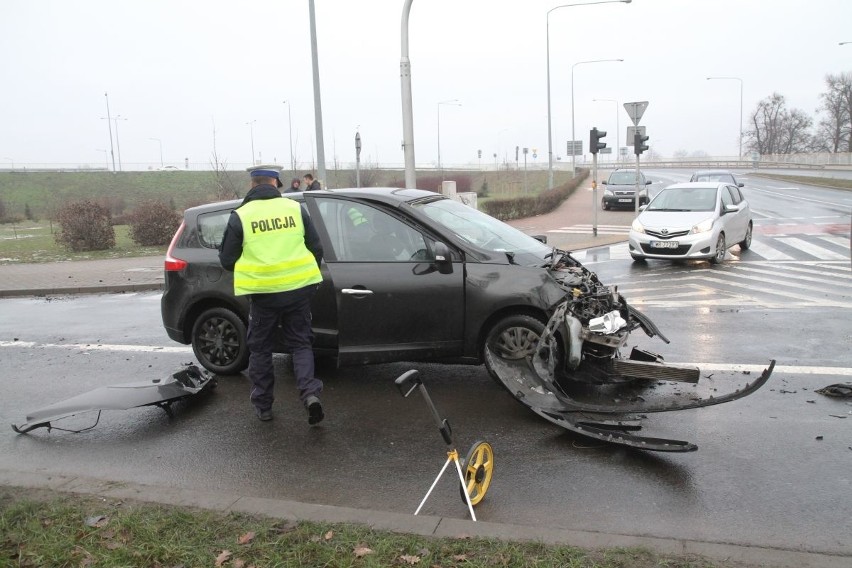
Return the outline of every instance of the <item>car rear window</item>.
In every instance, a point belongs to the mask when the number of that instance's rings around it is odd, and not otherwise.
[[[214,248],[218,249],[222,241],[231,210],[223,210],[199,215],[197,219],[197,231],[199,240],[202,246],[209,248]]]

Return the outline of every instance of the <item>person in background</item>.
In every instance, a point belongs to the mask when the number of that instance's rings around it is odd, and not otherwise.
[[[321,189],[320,182],[314,179],[313,175],[309,173],[306,173],[303,178],[306,186],[305,191],[315,191]]]
[[[292,356],[294,374],[301,402],[307,410],[309,425],[318,424],[325,416],[319,397],[324,383],[314,376],[315,368],[312,346],[311,301],[322,279],[320,268],[323,252],[320,238],[306,210],[297,201],[283,196],[279,191],[279,171],[260,168],[250,169],[251,188],[240,206],[231,213],[219,252],[220,262],[224,269],[234,273],[234,294],[248,296],[250,305],[247,342],[250,352],[248,372],[252,385],[250,398],[257,416],[262,422],[271,420],[275,378],[273,360],[278,330]]]
[[[301,191],[301,180],[298,178],[292,178],[290,187],[283,192],[286,193],[292,193]]]

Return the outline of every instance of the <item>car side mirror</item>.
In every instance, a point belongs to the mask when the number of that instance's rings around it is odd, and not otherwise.
[[[442,242],[436,242],[434,246],[435,258],[435,264],[440,274],[450,274],[453,272],[453,268],[451,252],[448,246]]]
[[[640,205],[639,210],[639,212],[643,212],[647,207],[647,204],[643,205]]]
[[[547,244],[547,236],[545,235],[531,235],[532,237],[533,238],[544,244]]]
[[[653,183],[653,181],[651,180],[646,180],[645,185],[649,185]]]
[[[603,185],[607,185],[608,182],[606,180],[602,180],[604,181],[601,181],[602,186]]]
[[[739,210],[736,206],[732,205],[724,205],[722,210],[722,214],[734,213],[738,211]]]
[[[738,185],[736,186],[740,187],[744,187],[744,183],[740,183],[742,182],[736,184]]]

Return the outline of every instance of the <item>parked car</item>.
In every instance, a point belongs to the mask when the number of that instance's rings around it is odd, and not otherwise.
[[[709,181],[713,181],[727,183],[740,187],[744,187],[744,184],[737,181],[736,177],[731,172],[723,170],[704,170],[694,172],[689,180],[690,182]]]
[[[165,166],[163,166],[159,168],[158,167],[158,171],[182,171],[177,166],[169,165]]]
[[[654,197],[633,222],[629,235],[629,252],[634,260],[641,261],[647,258],[664,259],[708,259],[713,263],[719,263],[723,261],[728,248],[738,244],[743,251],[751,246],[753,221],[748,202],[736,185],[714,182],[687,182],[666,187]]]
[[[320,234],[325,252],[321,268],[323,279],[312,304],[316,354],[335,357],[340,366],[407,360],[452,360],[482,362],[485,342],[495,345],[504,356],[523,358],[545,327],[548,311],[567,294],[547,270],[552,247],[462,203],[432,192],[405,189],[375,188],[287,194],[305,205]],[[247,367],[248,351],[245,340],[248,307],[246,297],[234,297],[232,273],[223,270],[218,260],[218,248],[230,213],[241,201],[227,201],[189,208],[168,249],[161,309],[164,326],[171,340],[191,345],[200,364],[216,374],[233,374]],[[355,226],[353,219],[366,219]]]
[[[610,173],[608,179],[601,182],[604,188],[601,206],[604,211],[616,207],[635,208],[635,197],[637,181],[637,173],[635,169],[619,169]],[[645,178],[644,174],[640,170],[639,177],[640,195],[639,200],[640,206],[649,202],[648,190],[646,186],[651,185],[652,181]]]

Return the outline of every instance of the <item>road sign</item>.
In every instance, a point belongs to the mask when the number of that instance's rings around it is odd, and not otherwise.
[[[642,101],[638,102],[628,102],[623,105],[635,126],[638,126],[641,119],[648,105],[648,101]]]
[[[629,146],[633,146],[634,137],[637,133],[642,136],[646,135],[646,126],[634,126],[632,127],[627,127],[627,140],[626,144]]]
[[[567,155],[583,155],[583,145],[582,140],[577,140],[573,141],[567,141]]]
[[[612,153],[612,149],[611,147],[607,147],[599,150],[600,153],[603,154],[610,154]]]

